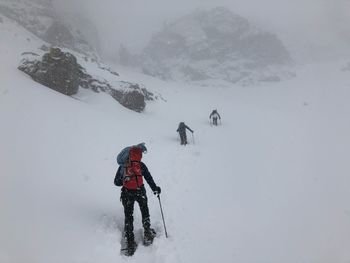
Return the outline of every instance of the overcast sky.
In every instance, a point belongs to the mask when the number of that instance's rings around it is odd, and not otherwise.
[[[236,13],[247,18],[251,22],[261,28],[276,34],[287,46],[292,52],[300,56],[307,55],[319,55],[321,52],[324,57],[331,56],[345,51],[350,44],[350,35],[349,31],[350,19],[350,0],[175,0],[54,0],[57,6],[65,11],[70,10],[71,13],[85,14],[96,24],[101,38],[101,46],[106,54],[113,54],[121,42],[126,45],[134,52],[139,51],[147,42],[153,33],[160,30],[164,22],[173,20],[191,12],[197,8],[208,8],[216,6],[226,6]]]

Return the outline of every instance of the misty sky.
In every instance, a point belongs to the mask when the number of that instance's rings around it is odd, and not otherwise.
[[[89,0],[55,0],[55,4],[62,10],[87,15],[97,26],[101,40],[101,47],[106,55],[114,55],[121,42],[135,53],[145,46],[152,34],[160,30],[164,22],[171,21],[191,12],[197,8],[208,8],[218,6],[226,6],[236,13],[247,18],[251,22],[261,28],[276,34],[287,46],[292,52],[300,56],[307,54],[314,55],[331,56],[346,51],[350,43],[350,35],[348,25],[350,25],[350,0],[217,0]]]

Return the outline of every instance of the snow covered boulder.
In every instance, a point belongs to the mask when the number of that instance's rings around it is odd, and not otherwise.
[[[121,90],[119,90],[111,89],[110,93],[113,98],[117,100],[120,104],[129,109],[138,112],[142,112],[145,108],[146,104],[145,99],[146,101],[146,97],[143,90],[137,84],[122,82],[123,86],[127,85],[129,87],[125,88],[125,87]],[[145,93],[148,95],[151,93]]]
[[[136,90],[135,90],[128,92],[124,92],[124,93],[121,100],[120,101],[121,104],[127,108],[134,110],[138,112],[142,112],[144,109],[146,104],[145,103],[145,99],[144,95],[140,92]]]
[[[66,95],[73,95],[77,93],[79,86],[80,66],[77,62],[75,56],[69,53],[62,52],[59,48],[51,48],[49,52],[44,54],[41,61],[35,59],[35,54],[30,58],[24,58],[21,63],[18,69],[26,73],[32,77],[32,79],[50,88]]]

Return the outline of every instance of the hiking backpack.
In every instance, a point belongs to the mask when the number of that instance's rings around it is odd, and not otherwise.
[[[133,190],[139,189],[143,184],[143,181],[141,167],[142,149],[137,147],[131,147],[129,153],[129,159],[126,164],[123,173],[124,171],[123,182],[123,187]]]
[[[121,171],[116,175],[114,183],[118,186],[122,186],[128,189],[134,190],[140,188],[143,184],[141,165],[142,152],[148,151],[145,146],[144,143],[124,148],[117,156],[117,161],[120,166]]]

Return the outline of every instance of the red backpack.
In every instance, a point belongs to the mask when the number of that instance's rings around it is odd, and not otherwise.
[[[142,149],[139,147],[131,147],[129,151],[129,158],[125,167],[124,175],[123,186],[128,189],[133,190],[139,189],[143,184],[143,181],[141,167],[141,163],[140,163],[142,156]]]

